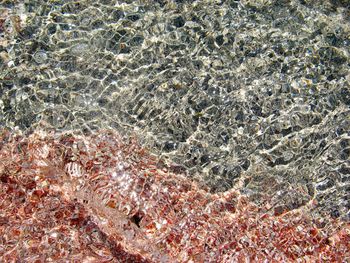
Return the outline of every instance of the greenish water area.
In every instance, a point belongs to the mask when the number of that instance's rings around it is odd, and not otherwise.
[[[350,6],[347,0],[294,0],[188,1],[184,0],[126,1],[107,0],[91,1],[10,1],[1,0],[0,5],[0,127],[29,133],[35,129],[69,131],[87,134],[112,129],[124,135],[137,137],[141,144],[168,164],[174,172],[186,174],[214,193],[237,189],[259,204],[267,200],[274,207],[282,211],[297,209],[312,201],[318,203],[313,212],[317,216],[327,215],[344,220],[350,220],[350,41]]]

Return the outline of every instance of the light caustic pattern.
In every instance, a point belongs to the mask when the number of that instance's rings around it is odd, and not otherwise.
[[[350,255],[350,224],[339,221],[308,217],[308,210],[313,206],[312,202],[301,209],[277,216],[269,213],[267,207],[258,207],[233,190],[217,194],[211,194],[183,176],[171,173],[169,169],[137,144],[136,140],[124,138],[113,132],[107,131],[92,136],[35,132],[27,137],[2,132],[0,143],[0,261],[48,262],[57,260],[83,262],[240,262],[246,260],[257,261],[282,262],[334,262],[346,260]]]

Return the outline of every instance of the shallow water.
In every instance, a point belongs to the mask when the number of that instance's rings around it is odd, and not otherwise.
[[[318,204],[312,212],[317,216],[328,215],[350,221],[349,177],[350,77],[349,68],[350,36],[349,7],[346,1],[289,1],[249,0],[235,1],[100,1],[32,1],[24,2],[2,1],[0,23],[1,66],[0,77],[0,126],[29,132],[35,129],[51,129],[88,134],[104,129],[113,129],[123,134],[137,136],[142,144],[173,168],[173,172],[186,174],[214,192],[222,192],[233,188],[240,191],[258,204],[268,201],[276,212],[293,210],[303,206],[312,200],[316,200]]]

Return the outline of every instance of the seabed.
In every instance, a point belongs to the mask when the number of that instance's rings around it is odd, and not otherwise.
[[[193,1],[179,0],[19,1],[1,0],[0,5],[0,262],[335,262],[349,262],[350,256],[350,4],[347,0],[314,1],[310,0],[261,0]]]

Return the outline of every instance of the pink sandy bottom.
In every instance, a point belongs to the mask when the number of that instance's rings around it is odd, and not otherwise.
[[[5,131],[0,134],[0,262],[7,262],[280,262],[343,262],[350,258],[350,229],[348,223],[324,218],[310,218],[309,211],[314,204],[310,203],[300,209],[277,215],[269,212],[268,206],[258,207],[234,190],[213,195],[182,175],[172,173],[154,157],[141,148],[133,138],[126,139],[113,132],[106,131],[90,136],[36,132],[27,137],[15,135]]]

